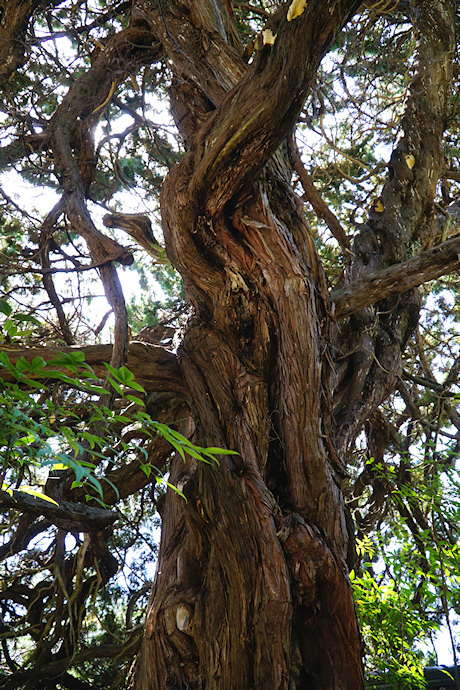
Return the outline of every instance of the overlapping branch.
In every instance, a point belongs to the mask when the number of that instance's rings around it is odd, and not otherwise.
[[[427,250],[408,260],[370,274],[359,280],[354,281],[346,286],[331,292],[331,298],[335,306],[335,315],[337,319],[343,319],[379,301],[397,294],[401,294],[432,280],[459,269],[460,265],[460,236],[455,236],[444,243]]]
[[[96,507],[91,507],[82,503],[76,503],[65,501],[59,503],[33,496],[21,491],[11,490],[7,491],[0,491],[0,510],[5,509],[16,510],[36,516],[44,516],[49,522],[66,529],[77,531],[88,531],[96,528],[100,530],[114,523],[119,517],[117,512]]]
[[[130,343],[128,353],[127,366],[133,373],[137,382],[144,387],[147,392],[154,391],[167,391],[173,394],[185,395],[187,390],[185,382],[182,377],[176,355],[162,347],[134,341]],[[47,361],[52,360],[60,355],[77,351],[85,353],[85,361],[102,380],[106,373],[104,362],[111,362],[113,350],[113,344],[101,344],[81,347],[47,347],[16,349],[8,348],[7,353],[11,362],[15,364],[21,356],[30,362],[38,356]],[[14,380],[12,375],[3,370],[2,375],[3,380],[8,381]],[[50,381],[54,377],[51,370],[46,374]]]

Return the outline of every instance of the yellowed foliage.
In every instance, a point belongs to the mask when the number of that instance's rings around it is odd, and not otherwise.
[[[307,3],[307,0],[293,0],[288,10],[287,17],[287,21],[290,21],[301,15],[303,13]]]
[[[405,159],[407,166],[411,169],[414,167],[415,163],[415,157],[411,154],[407,154],[409,155],[405,155]]]
[[[379,198],[373,200],[372,205],[373,210],[378,213],[383,213],[384,209],[384,206],[382,202]]]
[[[273,45],[275,41],[276,37],[276,33],[274,35],[271,29],[266,29],[262,31],[263,40],[263,44],[266,45]]]

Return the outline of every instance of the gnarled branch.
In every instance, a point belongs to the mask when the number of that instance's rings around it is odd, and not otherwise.
[[[344,287],[331,292],[331,298],[335,306],[335,314],[337,319],[343,319],[366,307],[392,295],[403,293],[426,282],[437,278],[460,268],[460,236],[457,235],[444,243],[427,250],[408,260],[373,273]]]

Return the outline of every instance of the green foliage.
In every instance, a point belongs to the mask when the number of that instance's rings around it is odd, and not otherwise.
[[[360,561],[359,569],[350,574],[365,647],[366,667],[370,675],[402,689],[425,686],[422,669],[433,660],[428,651],[435,633],[446,623],[451,626],[453,611],[458,609],[457,603],[460,597],[460,546],[452,527],[460,522],[460,490],[458,474],[453,468],[444,473],[442,480],[424,463],[413,465],[411,472],[414,482],[402,481],[398,478],[395,467],[388,463],[375,463],[372,459],[371,464],[380,480],[385,482],[390,489],[386,523],[371,537],[363,533],[357,541],[357,550]],[[422,513],[426,529],[420,529]]]
[[[60,503],[45,494],[49,478],[67,479],[69,485],[66,500],[95,502],[106,508],[115,505],[122,520],[112,528],[111,542],[124,569],[104,590],[104,561],[94,559],[87,564],[84,572],[86,593],[81,602],[82,609],[76,607],[76,597],[83,577],[81,551],[85,554],[91,540],[87,534],[83,543],[76,533],[76,546],[66,559],[70,573],[75,573],[75,584],[55,565],[56,586],[50,591],[39,564],[24,570],[23,561],[18,555],[8,558],[1,567],[2,581],[12,588],[17,577],[27,591],[36,591],[36,605],[43,615],[60,620],[67,617],[73,636],[77,635],[89,645],[119,644],[126,654],[133,654],[138,642],[145,603],[149,588],[147,567],[157,551],[155,532],[159,524],[154,501],[146,503],[144,490],[135,498],[120,499],[118,490],[110,478],[110,472],[130,461],[137,461],[149,483],[154,482],[158,497],[168,488],[186,500],[185,495],[168,481],[167,471],[160,473],[150,459],[148,442],[162,436],[185,461],[187,455],[199,461],[218,466],[218,456],[234,453],[226,449],[198,447],[171,426],[154,420],[144,406],[145,391],[127,367],[116,368],[106,363],[107,376],[102,380],[85,361],[84,354],[76,350],[60,353],[48,362],[38,355],[29,361],[22,356],[14,363],[6,351],[0,352],[0,455],[1,489],[14,497],[31,496],[37,501]],[[14,603],[3,609],[3,615],[14,635],[7,648],[13,657],[10,666],[19,663],[25,668],[34,661],[34,650],[47,636],[47,625],[40,632],[40,639],[25,625],[21,607]],[[121,681],[126,669],[120,672],[120,658],[82,662],[73,672],[76,678],[98,685]],[[9,303],[2,299],[0,306],[2,337],[14,346],[20,337],[27,337],[29,333],[18,330],[24,323],[36,326],[37,320],[13,311]],[[60,531],[41,535],[52,544],[58,544]],[[67,608],[59,604],[61,587],[68,600]],[[12,525],[3,523],[2,530],[6,538]],[[76,593],[70,596],[65,589],[73,586]],[[84,617],[85,605],[90,608],[90,616]],[[109,488],[112,498],[107,504],[106,493]],[[128,606],[129,622],[123,619]],[[0,677],[4,677],[5,669],[0,667]]]
[[[123,458],[138,449],[138,445],[124,442],[115,429],[120,424],[127,426],[138,425],[150,438],[157,434],[165,438],[184,460],[186,453],[198,460],[207,463],[219,463],[215,455],[235,453],[229,450],[196,446],[181,434],[168,426],[155,421],[145,410],[143,387],[135,381],[133,374],[125,365],[117,369],[104,362],[108,374],[105,381],[101,380],[84,360],[84,353],[75,351],[60,354],[48,363],[38,356],[28,361],[22,356],[13,364],[6,352],[0,352],[0,460],[6,489],[18,482],[25,472],[33,477],[33,468],[49,467],[53,470],[70,470],[76,475],[70,489],[81,487],[94,490],[87,494],[87,500],[93,499],[104,505],[104,494],[102,480],[118,491],[106,475],[96,476],[95,471],[104,459],[107,449],[117,445],[117,454]],[[12,314],[12,308],[6,300],[0,300],[0,313],[6,316],[1,325],[3,336],[11,341],[20,335],[28,335],[30,331],[20,332],[18,324],[25,322],[38,323],[36,319],[23,314]],[[46,384],[50,379],[66,385],[68,392],[57,405],[51,388]],[[110,400],[110,386],[126,406],[122,413],[115,412],[106,404],[100,402]],[[86,416],[83,422],[72,409],[77,403],[85,405]],[[153,467],[147,462],[141,462],[142,470],[149,476]],[[159,482],[178,490],[162,478],[158,478]],[[5,381],[6,377],[12,378],[13,382]]]
[[[154,421],[144,409],[144,401],[137,396],[125,392],[126,388],[145,394],[144,389],[134,381],[134,375],[125,367],[115,369],[106,363],[111,375],[107,377],[107,381],[123,399],[133,404],[133,408],[125,410],[123,414],[117,414],[105,406],[100,407],[91,396],[108,394],[101,381],[81,358],[82,353],[77,352],[54,359],[49,365],[40,356],[29,362],[21,357],[15,365],[11,363],[6,353],[0,353],[0,460],[9,488],[25,471],[32,476],[34,467],[45,467],[50,466],[51,470],[72,470],[75,476],[71,489],[83,486],[94,489],[100,498],[88,493],[87,498],[96,500],[103,505],[104,494],[101,481],[94,473],[109,446],[113,446],[115,439],[119,442],[118,453],[126,457],[135,447],[118,438],[114,426],[120,423],[127,425],[137,424],[142,425],[143,432],[151,435],[160,434],[185,460],[185,453],[205,463],[218,463],[216,455],[231,454],[235,451],[215,448],[203,448],[193,444],[181,434],[168,426]],[[79,422],[78,415],[68,410],[67,402],[57,405],[53,403],[50,389],[41,382],[49,377],[63,382],[74,390],[89,396],[84,402],[90,415],[89,425],[97,428],[98,433],[88,432]],[[2,369],[15,377],[17,382],[9,383],[1,380]],[[142,463],[142,468],[149,477],[153,467],[148,463]],[[23,385],[40,391],[40,396],[24,391]],[[64,367],[78,375],[71,377],[55,367]],[[105,475],[103,480],[117,490]],[[169,481],[164,483],[180,493]]]

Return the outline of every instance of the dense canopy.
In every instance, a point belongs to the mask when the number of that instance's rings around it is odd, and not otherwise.
[[[358,690],[374,673],[405,687],[423,686],[421,668],[438,663],[434,641],[441,628],[457,663],[459,596],[460,314],[460,107],[459,18],[455,0],[313,0],[234,2],[227,0],[4,0],[0,7],[0,279],[1,641],[0,688],[156,688]]]

